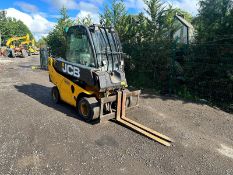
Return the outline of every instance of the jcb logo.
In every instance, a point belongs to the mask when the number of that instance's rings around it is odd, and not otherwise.
[[[77,67],[70,65],[64,64],[63,62],[62,66],[62,70],[64,73],[68,73],[68,74],[77,78],[80,78],[80,69]]]

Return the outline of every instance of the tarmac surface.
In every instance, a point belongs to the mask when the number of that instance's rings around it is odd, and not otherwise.
[[[170,137],[175,141],[171,147],[166,147],[159,144],[112,121],[106,121],[95,124],[88,124],[81,120],[77,115],[75,109],[63,103],[58,105],[53,104],[50,98],[50,92],[52,85],[49,81],[47,72],[39,69],[32,69],[32,67],[39,65],[39,56],[32,56],[29,58],[23,58],[6,59],[0,58],[0,174],[66,174],[70,175],[77,174],[84,175],[88,174],[113,175],[117,174],[142,175],[142,174],[151,175],[233,175],[233,115],[203,104],[198,104],[178,99],[158,96],[150,94],[142,94],[140,103],[140,107],[132,109],[126,113],[132,119],[140,122]]]

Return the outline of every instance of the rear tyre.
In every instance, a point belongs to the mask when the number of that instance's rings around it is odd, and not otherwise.
[[[126,107],[128,107],[128,108],[132,106],[132,102],[133,100],[132,96],[128,97],[126,99]],[[126,92],[130,92],[127,88],[126,91]]]
[[[11,55],[11,49],[9,49],[7,48],[5,52],[5,56],[9,57],[10,59]]]
[[[52,101],[56,104],[58,104],[60,101],[60,94],[58,89],[56,86],[52,88],[51,91],[51,95]]]
[[[128,108],[132,106],[133,98],[132,96],[128,97],[127,96],[125,103],[126,108]],[[117,107],[117,101],[114,101],[114,103],[113,101],[111,105],[112,109],[115,109],[116,111]],[[124,91],[129,92],[131,92],[127,89]]]
[[[97,101],[95,97],[91,97],[87,98],[88,97],[84,97],[82,98],[77,101],[77,105],[76,106],[79,116],[83,118],[86,122],[90,122],[94,120],[99,118],[100,110],[99,102]]]
[[[11,51],[11,57],[13,58],[17,57],[15,55],[15,52],[12,48]]]
[[[29,55],[28,54],[26,50],[24,48],[22,51],[22,57],[25,58]]]

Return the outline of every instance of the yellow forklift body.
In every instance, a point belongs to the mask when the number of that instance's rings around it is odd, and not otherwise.
[[[94,96],[95,94],[95,92],[90,90],[86,90],[82,88],[76,84],[60,74],[54,69],[53,65],[54,59],[50,58],[49,57],[48,66],[50,77],[51,82],[58,87],[60,95],[61,100],[71,105],[72,106],[76,107],[77,98],[79,94],[83,93],[87,95],[88,96]],[[72,86],[73,88],[71,88]],[[73,89],[73,91],[71,90]]]
[[[117,35],[112,28],[108,29],[101,26],[92,26],[88,28],[86,26],[74,26],[68,29],[67,34],[68,46],[66,60],[59,58],[49,58],[48,63],[49,75],[50,81],[56,86],[51,89],[52,100],[57,103],[61,100],[75,107],[76,107],[78,113],[81,118],[88,122],[94,121],[96,119],[100,120],[108,115],[115,114],[115,121],[145,136],[166,146],[171,146],[172,139],[131,119],[126,117],[126,109],[128,109],[139,105],[139,98],[141,91],[133,91],[131,92],[125,88],[127,86],[124,69],[124,62],[122,59],[122,51],[119,39],[116,35]],[[89,44],[92,43],[92,49],[81,47]],[[95,45],[101,45],[101,48],[95,49]],[[92,39],[91,35],[95,36],[96,40]],[[137,99],[135,105],[133,97]],[[70,68],[71,72],[67,71],[69,70],[68,66],[72,66]],[[75,69],[79,73],[75,74]],[[89,83],[91,79],[94,83]],[[92,53],[90,50],[97,51]],[[92,59],[91,54],[95,57]],[[101,50],[105,48],[105,52]],[[80,72],[81,70],[82,76],[80,76]]]

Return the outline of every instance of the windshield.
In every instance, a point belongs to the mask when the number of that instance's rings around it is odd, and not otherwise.
[[[83,65],[89,67],[95,67],[95,62],[91,46],[90,41],[88,38],[87,32],[85,29],[81,28],[73,27],[74,28],[70,28],[68,33],[67,40],[67,45],[66,60],[69,62]]]
[[[102,69],[108,71],[118,70],[120,69],[121,53],[122,55],[120,44],[119,46],[119,42],[116,41],[118,40],[115,33],[109,31],[103,28],[99,28],[99,30],[91,32],[92,37],[94,45],[96,52],[98,64],[101,65]]]

